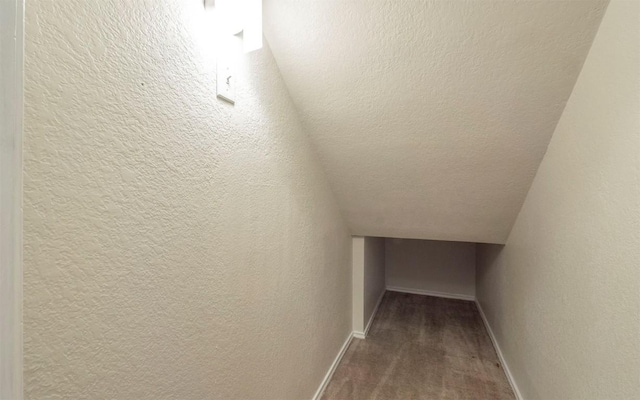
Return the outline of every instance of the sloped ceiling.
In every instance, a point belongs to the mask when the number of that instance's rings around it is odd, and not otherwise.
[[[407,0],[265,0],[265,33],[287,86],[314,143],[353,235],[504,243],[520,209],[551,136],[571,92],[607,4],[602,1],[434,1]]]

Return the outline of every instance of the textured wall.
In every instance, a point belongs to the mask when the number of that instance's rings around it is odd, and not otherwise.
[[[206,19],[201,0],[94,1],[76,0],[28,0],[26,14],[26,79],[24,249],[25,392],[27,398],[200,399],[310,399],[350,331],[350,237],[268,49],[243,56],[235,108],[215,98],[215,46],[210,22]]]
[[[475,297],[475,253],[476,245],[472,243],[439,241],[394,239],[386,239],[386,287],[421,291],[427,291],[445,294]]]
[[[327,0],[265,0],[265,29],[284,78],[320,156],[353,235],[368,236],[503,243],[509,234],[583,63],[605,7],[607,0],[554,1],[432,0],[373,0],[349,1]]]
[[[640,2],[615,0],[610,3],[574,90],[551,141],[549,148],[505,247],[482,245],[478,246],[478,297],[523,396],[528,399],[640,399],[640,229],[640,24]]]

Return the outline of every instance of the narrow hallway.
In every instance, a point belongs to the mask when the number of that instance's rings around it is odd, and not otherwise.
[[[640,34],[640,0],[0,0],[0,400],[377,400],[640,400]]]
[[[366,339],[354,339],[348,349],[325,391],[322,400],[352,399],[406,399],[429,398],[452,399],[515,399],[478,311],[475,302],[387,291]]]

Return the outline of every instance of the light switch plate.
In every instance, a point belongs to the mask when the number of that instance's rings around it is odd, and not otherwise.
[[[225,60],[219,60],[217,64],[217,83],[216,87],[217,97],[222,99],[232,104],[236,103],[235,102],[236,83],[235,66],[233,63]]]

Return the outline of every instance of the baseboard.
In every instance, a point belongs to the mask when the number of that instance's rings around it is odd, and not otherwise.
[[[380,305],[386,292],[386,288],[384,291],[383,289],[377,301],[376,305],[368,322],[364,332],[364,336],[366,337],[378,311]]]
[[[486,329],[490,337],[506,376],[509,383],[514,393],[517,400],[524,400],[520,392],[513,376],[504,357],[499,345],[483,310],[479,302],[476,300],[476,304]]]
[[[396,292],[407,293],[411,294],[424,295],[436,297],[455,299],[459,300],[472,301],[476,301],[475,296],[460,294],[447,293],[434,291],[415,289],[393,286],[387,286],[385,290]]]
[[[364,332],[353,331],[353,335],[354,337],[360,339],[365,339],[368,334],[369,330],[378,311],[380,305],[387,290],[383,290],[380,295],[380,296],[377,301],[376,305],[366,326]]]
[[[319,400],[322,396],[335,371],[351,342],[354,336],[353,332],[349,334],[338,354],[334,360],[316,392],[311,400]]]

